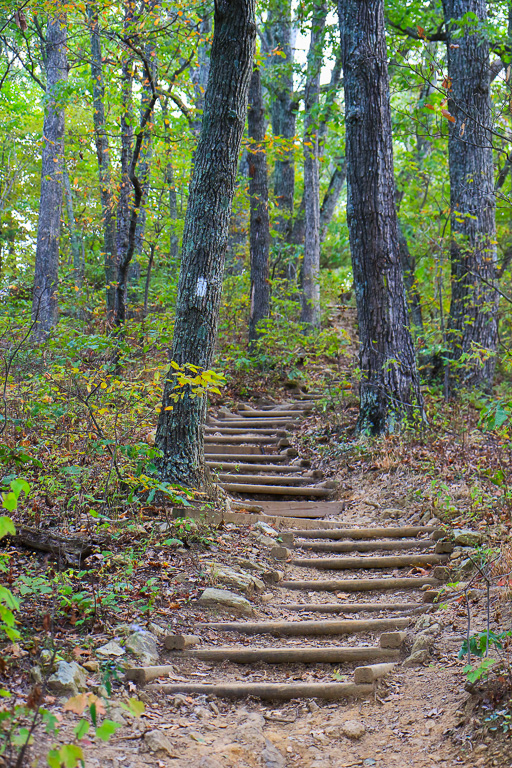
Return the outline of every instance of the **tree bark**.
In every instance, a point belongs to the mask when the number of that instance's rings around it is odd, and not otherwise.
[[[182,257],[172,352],[172,360],[181,366],[191,364],[208,370],[213,360],[221,295],[225,252],[241,142],[246,118],[248,90],[251,76],[255,35],[254,0],[217,0],[214,19],[214,32],[210,62],[210,73],[205,99],[205,106],[199,142],[196,150],[183,238]],[[162,480],[181,483],[190,487],[202,486],[205,479],[204,448],[202,429],[206,412],[206,398],[194,398],[186,391],[182,400],[174,403],[172,396],[180,391],[171,368],[166,382],[156,436],[156,445],[162,452],[159,469]]]
[[[270,292],[269,269],[270,232],[268,201],[268,183],[265,141],[266,126],[265,113],[261,85],[260,70],[255,68],[252,75],[249,92],[248,129],[250,144],[248,152],[250,211],[250,247],[251,281],[249,333],[249,343],[255,342],[257,336],[257,323],[270,315]]]
[[[211,3],[208,1],[208,7],[204,9],[204,14],[199,26],[199,30],[202,40],[199,45],[197,51],[198,60],[197,65],[191,72],[192,84],[193,82],[195,107],[196,111],[191,124],[192,131],[196,138],[199,138],[203,116],[205,100],[205,94],[208,81],[210,66],[210,46],[206,39],[210,34],[212,27],[212,16]]]
[[[451,358],[450,375],[452,385],[458,382],[470,387],[489,389],[493,383],[498,324],[497,316],[499,297],[494,284],[497,277],[494,178],[491,129],[492,123],[490,89],[489,43],[482,29],[487,22],[486,0],[443,0],[447,34],[448,76],[451,84],[448,91],[449,133],[449,168],[450,178],[452,291],[448,334]],[[466,28],[462,36],[456,34],[461,27],[455,22],[471,12],[478,21],[478,27]],[[462,361],[461,356],[468,354],[469,358]]]
[[[59,248],[63,190],[65,114],[63,89],[68,77],[67,46],[67,17],[63,11],[48,19],[45,48],[46,90],[46,101],[43,128],[41,183],[32,308],[32,321],[34,325],[32,339],[41,341],[45,339],[58,319],[58,282]]]
[[[101,43],[97,10],[94,3],[88,3],[87,8],[91,39],[91,75],[93,94],[93,117],[98,168],[104,236],[103,247],[104,270],[106,285],[106,306],[107,322],[110,326],[114,320],[115,304],[116,258],[116,225],[111,186],[111,171],[109,145],[106,128],[104,101],[105,95],[105,86],[103,72]]]
[[[71,249],[73,261],[73,270],[76,288],[81,292],[83,285],[85,262],[85,258],[83,241],[81,233],[77,228],[74,212],[73,197],[68,171],[66,169],[63,174],[64,192]]]
[[[412,339],[410,332],[400,259],[395,194],[391,124],[383,0],[339,0],[339,10],[345,98],[347,184],[347,215],[358,316],[361,372],[360,409],[357,430],[372,435],[397,431],[404,419],[420,421],[423,412]]]
[[[320,75],[322,59],[322,47],[327,11],[327,6],[321,3],[313,8],[310,47],[308,52],[307,77],[305,92],[304,138],[303,142],[304,162],[304,219],[305,223],[304,238],[304,255],[302,267],[302,305],[301,320],[308,329],[316,328],[320,326],[320,230],[319,169],[318,113],[320,86]]]
[[[336,159],[337,164],[332,173],[329,184],[323,199],[320,211],[320,241],[321,243],[326,239],[328,227],[333,216],[346,179],[346,166],[344,157],[340,157]]]

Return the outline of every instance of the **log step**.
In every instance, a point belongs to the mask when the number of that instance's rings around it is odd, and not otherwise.
[[[212,426],[241,427],[249,430],[252,427],[266,427],[281,428],[286,426],[289,424],[296,426],[300,423],[300,419],[282,418],[271,418],[268,416],[265,418],[257,418],[253,419],[245,418],[232,418],[216,419],[209,425]]]
[[[295,410],[251,410],[246,411],[244,410],[239,414],[243,419],[272,418],[284,418],[293,417],[297,418],[309,412],[307,409]],[[225,417],[227,421],[230,417]]]
[[[425,611],[428,607],[421,603],[412,602],[402,603],[388,603],[379,602],[375,603],[328,603],[288,604],[284,603],[280,604],[272,604],[274,609],[284,610],[292,612],[343,613],[358,613],[388,611],[400,612],[407,611]]]
[[[331,495],[334,490],[315,487],[300,487],[264,486],[253,484],[231,483],[220,483],[221,487],[226,491],[244,494],[257,494],[280,495],[299,496],[299,495],[325,498]]]
[[[428,577],[406,577],[402,578],[389,577],[385,578],[357,579],[317,580],[301,580],[281,581],[278,586],[284,589],[310,591],[356,592],[361,591],[383,591],[391,589],[398,590],[415,590],[427,585],[438,587],[442,586],[442,582],[436,579]]]
[[[256,475],[252,474],[248,475],[228,474],[219,473],[218,477],[220,481],[228,483],[231,481],[235,480],[239,483],[244,483],[262,485],[273,485],[278,481],[282,487],[282,485],[303,485],[313,480],[313,478],[305,476],[289,476],[279,477],[268,475]]]
[[[289,460],[290,456],[286,453],[280,454],[265,454],[261,453],[261,449],[257,449],[258,453],[230,453],[217,453],[211,452],[213,446],[205,446],[205,457],[208,462],[217,462],[221,463],[226,460],[232,463],[237,460],[248,463],[261,464],[266,469],[269,463],[281,462],[285,462]]]
[[[194,658],[205,661],[231,661],[238,664],[251,664],[261,662],[273,664],[287,663],[327,663],[356,662],[362,660],[392,660],[397,659],[399,654],[396,650],[372,646],[367,647],[337,646],[312,647],[304,646],[264,647],[246,646],[226,646],[222,647],[199,649],[180,653],[179,658]],[[179,657],[174,652],[171,657],[175,662]]]
[[[269,464],[263,463],[260,467],[258,462],[250,463],[222,462],[223,461],[207,461],[206,465],[213,469],[228,470],[232,470],[236,472],[242,472],[247,471],[257,473],[265,471],[277,473],[291,473],[296,472],[302,468],[297,465],[287,465]],[[315,472],[319,473],[315,476],[319,479],[323,475],[318,471]]]
[[[355,619],[342,621],[276,621],[254,622],[213,622],[199,625],[203,628],[226,632],[238,632],[244,634],[269,634],[275,636],[317,636],[346,635],[367,632],[374,632],[392,629],[401,629],[407,627],[410,622],[410,618],[406,617],[359,620]]]
[[[397,538],[414,538],[422,534],[432,534],[438,529],[431,526],[406,526],[404,527],[374,528],[338,528],[334,530],[318,529],[311,529],[305,532],[301,532],[301,538],[324,539],[338,540],[345,539],[374,539]],[[283,532],[294,534],[295,530],[288,530]]]
[[[437,555],[433,553],[426,555],[405,555],[366,557],[301,558],[292,560],[292,564],[299,567],[312,568],[326,570],[356,570],[361,569],[402,568],[418,566],[425,567],[445,563],[450,558],[446,555]]]
[[[373,685],[364,684],[360,685],[349,683],[251,683],[198,684],[166,684],[157,684],[149,685],[147,690],[165,694],[172,694],[179,693],[212,695],[221,698],[245,698],[249,696],[263,700],[276,701],[286,701],[296,699],[312,699],[316,698],[331,701],[336,701],[348,698],[361,698],[369,696],[373,691]]]
[[[227,443],[234,445],[246,443],[253,444],[270,444],[275,443],[279,440],[274,434],[268,436],[245,434],[233,435],[205,434],[204,439],[205,443],[214,443],[218,444]]]
[[[360,552],[368,552],[381,550],[388,551],[400,550],[413,548],[420,549],[428,549],[434,546],[435,543],[430,539],[416,539],[387,541],[383,540],[365,541],[355,541],[323,542],[295,539],[293,544],[286,544],[298,549],[305,549],[322,552],[330,552],[334,553],[355,551]]]
[[[276,436],[283,437],[288,435],[288,432],[284,429],[263,429],[257,428],[248,430],[246,427],[234,428],[229,428],[223,425],[216,426],[210,426],[206,425],[204,429],[204,435],[245,435],[249,433],[256,436]]]

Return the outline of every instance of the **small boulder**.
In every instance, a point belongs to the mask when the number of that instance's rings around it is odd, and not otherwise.
[[[164,752],[171,758],[176,758],[177,756],[174,748],[169,738],[163,731],[155,729],[151,731],[146,732],[144,736],[144,741],[148,750],[152,752]]]
[[[355,720],[348,720],[341,724],[341,730],[343,734],[348,738],[352,740],[358,740],[362,738],[366,733],[366,729],[364,725],[361,721]]]
[[[48,680],[48,690],[59,696],[74,696],[86,689],[86,671],[75,662],[59,661],[56,670]]]
[[[265,742],[265,747],[261,754],[265,768],[285,768],[286,764],[285,758],[273,743],[267,739]]]
[[[243,592],[250,597],[256,592],[262,592],[265,587],[264,582],[260,579],[251,574],[241,571],[239,572],[228,566],[217,563],[212,563],[212,577],[216,582],[228,587],[233,587]]]
[[[276,537],[278,536],[278,531],[271,526],[267,523],[263,521],[259,521],[255,523],[254,528],[260,531],[269,536]]]
[[[422,665],[424,663],[429,659],[430,655],[428,650],[424,649],[423,650],[419,650],[412,654],[404,660],[403,665],[405,667],[410,667]]]
[[[155,636],[146,630],[139,630],[130,635],[126,642],[126,649],[139,659],[143,665],[151,665],[158,661],[159,656],[157,648],[157,642]]]
[[[483,536],[481,532],[474,531],[467,529],[455,529],[452,531],[453,537],[453,541],[455,545],[467,547],[474,547],[480,545],[483,540]]]
[[[205,606],[219,609],[228,610],[234,613],[250,616],[254,615],[254,609],[250,602],[245,598],[227,590],[212,588],[206,588],[198,599],[199,604]]]
[[[451,573],[450,569],[446,566],[439,565],[434,567],[432,574],[433,578],[437,579],[438,581],[445,582],[449,580]]]
[[[125,651],[116,641],[111,641],[106,644],[96,649],[96,653],[97,653],[103,656],[112,657],[118,657],[124,655]]]

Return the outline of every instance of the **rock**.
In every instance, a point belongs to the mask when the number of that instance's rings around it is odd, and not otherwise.
[[[125,651],[116,641],[111,641],[106,644],[96,649],[96,653],[97,653],[103,656],[118,657],[124,655]]]
[[[275,546],[275,540],[271,537],[265,534],[259,534],[261,535],[256,536],[256,542],[264,546],[271,547]]]
[[[126,649],[139,659],[143,665],[151,665],[158,661],[159,655],[155,636],[146,630],[139,630],[130,635],[126,642]]]
[[[206,606],[221,609],[228,610],[234,613],[250,616],[254,615],[254,608],[249,601],[245,598],[227,590],[212,588],[206,588],[198,599],[198,604]]]
[[[56,670],[48,680],[48,690],[60,696],[74,696],[85,689],[86,685],[86,672],[75,662],[59,661]]]
[[[401,631],[392,631],[390,632],[386,632],[381,634],[380,639],[380,647],[382,648],[399,649],[405,641],[408,633]]]
[[[100,668],[100,663],[99,665],[98,661],[93,660],[91,661],[86,661],[82,663],[82,666],[89,672],[94,673],[92,674],[99,672]]]
[[[153,622],[149,623],[148,628],[151,633],[157,637],[163,637],[167,634],[167,630],[159,625]]]
[[[162,731],[155,729],[156,730],[148,731],[144,736],[144,742],[149,751],[154,752],[162,751],[172,758],[176,758],[177,756],[171,742],[165,733]]]
[[[278,537],[278,531],[264,521],[259,521],[255,523],[254,528],[262,532],[267,535],[274,537]]]
[[[43,683],[43,676],[41,668],[39,665],[36,665],[31,668],[30,675],[33,682],[40,685]]]
[[[263,570],[261,566],[249,559],[240,557],[236,557],[232,559],[243,569],[248,570],[252,570],[260,572]]]
[[[341,730],[343,734],[348,738],[352,740],[358,740],[362,738],[366,733],[366,729],[364,725],[361,721],[355,720],[348,720],[341,724]]]
[[[265,747],[261,754],[265,768],[285,768],[286,762],[284,757],[274,744],[267,739],[265,742]]]
[[[428,650],[424,649],[425,650],[419,650],[405,659],[403,663],[403,667],[409,667],[416,666],[420,665],[424,663],[429,659],[430,655]]]
[[[450,568],[443,566],[439,565],[434,567],[432,573],[432,577],[440,581],[445,582],[450,578],[451,572]]]
[[[429,651],[432,647],[434,641],[433,637],[424,633],[420,633],[415,639],[412,647],[410,656],[414,656],[416,653],[424,650]]]
[[[290,551],[286,547],[280,546],[273,546],[270,552],[270,556],[278,560],[287,560],[290,556]]]
[[[222,765],[214,757],[205,756],[201,758],[199,764],[199,768],[222,768]]]
[[[263,581],[253,575],[242,572],[238,572],[232,568],[218,563],[212,563],[212,578],[217,582],[225,586],[232,587],[240,590],[250,597],[256,592],[262,592],[265,587]]]
[[[257,749],[262,749],[266,742],[263,732],[263,726],[265,722],[263,717],[257,713],[250,713],[243,722],[238,725],[235,732],[235,736],[236,740]]]
[[[120,725],[124,725],[127,723],[126,716],[125,718],[126,712],[120,707],[112,707],[108,713],[108,719]]]
[[[481,532],[478,532],[467,529],[454,529],[452,532],[454,545],[469,547],[474,547],[481,544],[483,540],[483,536]]]

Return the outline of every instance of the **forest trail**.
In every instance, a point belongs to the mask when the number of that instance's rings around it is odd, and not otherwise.
[[[267,583],[254,578],[254,593],[246,615],[191,606],[186,619],[176,622],[176,637],[192,637],[188,650],[167,650],[157,666],[131,668],[126,676],[139,686],[153,730],[168,748],[151,753],[119,761],[111,765],[149,765],[212,768],[286,768],[354,768],[361,765],[382,768],[485,765],[481,754],[465,763],[446,736],[460,712],[461,701],[467,696],[456,683],[457,667],[403,663],[410,653],[415,632],[435,639],[441,632],[429,601],[442,582],[433,576],[432,568],[443,568],[450,550],[440,528],[395,518],[390,526],[386,509],[346,508],[342,502],[324,500],[334,493],[296,452],[277,421],[284,421],[288,430],[307,414],[312,402],[271,405],[256,411],[245,405],[208,420],[208,465],[218,473],[225,488],[241,497],[234,505],[251,511],[225,513],[226,528],[242,525],[256,530],[262,555],[274,559],[274,567],[258,573],[258,560],[231,556],[231,565],[240,572],[259,574]],[[145,729],[144,746],[158,747],[158,739],[148,735],[147,722],[133,725]],[[284,485],[283,478],[294,478],[294,484]],[[431,661],[428,649],[420,657]],[[314,500],[320,489],[322,501]]]

